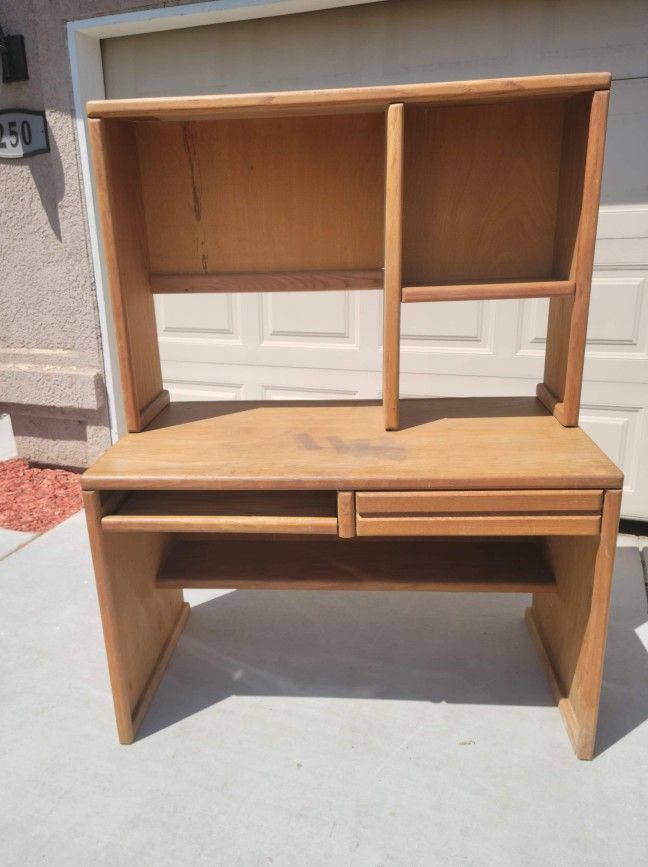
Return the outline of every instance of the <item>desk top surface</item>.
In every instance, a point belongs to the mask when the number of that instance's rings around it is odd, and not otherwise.
[[[535,398],[439,398],[401,401],[401,430],[388,432],[383,429],[382,406],[378,401],[298,402],[179,402],[167,406],[144,432],[124,436],[85,473],[81,482],[84,489],[221,489],[454,490],[548,488],[621,488],[622,473],[580,428],[563,428]]]

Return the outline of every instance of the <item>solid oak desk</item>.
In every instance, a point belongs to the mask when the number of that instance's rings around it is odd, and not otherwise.
[[[380,402],[270,403],[175,403],[165,407],[144,432],[126,435],[91,467],[82,478],[120,742],[132,742],[175,646],[188,614],[182,587],[233,588],[429,590],[533,592],[526,618],[578,757],[593,757],[622,479],[621,473],[579,427],[565,428],[536,398],[403,400],[400,431],[383,431]]]

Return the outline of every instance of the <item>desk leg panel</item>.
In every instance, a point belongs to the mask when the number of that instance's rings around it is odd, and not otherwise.
[[[614,490],[605,492],[600,535],[596,537],[548,537],[547,550],[557,582],[556,593],[534,594],[532,607],[527,610],[527,621],[577,756],[582,759],[592,759],[594,751],[607,631],[610,594],[620,510],[621,492]]]
[[[119,739],[121,743],[131,743],[168,663],[186,620],[188,609],[181,590],[155,588],[155,578],[169,538],[161,533],[121,534],[104,533],[101,528],[102,509],[99,493],[85,491],[83,496],[93,561]]]

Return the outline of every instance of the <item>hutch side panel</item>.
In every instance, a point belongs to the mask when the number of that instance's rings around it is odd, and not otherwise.
[[[120,362],[120,369],[128,431],[140,431],[147,424],[142,414],[162,394],[162,379],[153,299],[149,285],[148,255],[134,125],[126,121],[89,120],[89,124],[97,183],[97,191]]]

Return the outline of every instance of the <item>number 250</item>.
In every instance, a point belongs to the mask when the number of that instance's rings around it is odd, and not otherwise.
[[[23,120],[18,131],[18,125],[17,121],[9,121],[7,125],[8,135],[8,141],[12,147],[16,147],[21,139],[24,146],[31,144],[32,138],[32,131],[29,121]],[[7,145],[7,139],[5,139],[5,130],[4,126],[0,121],[0,149],[6,149]]]

